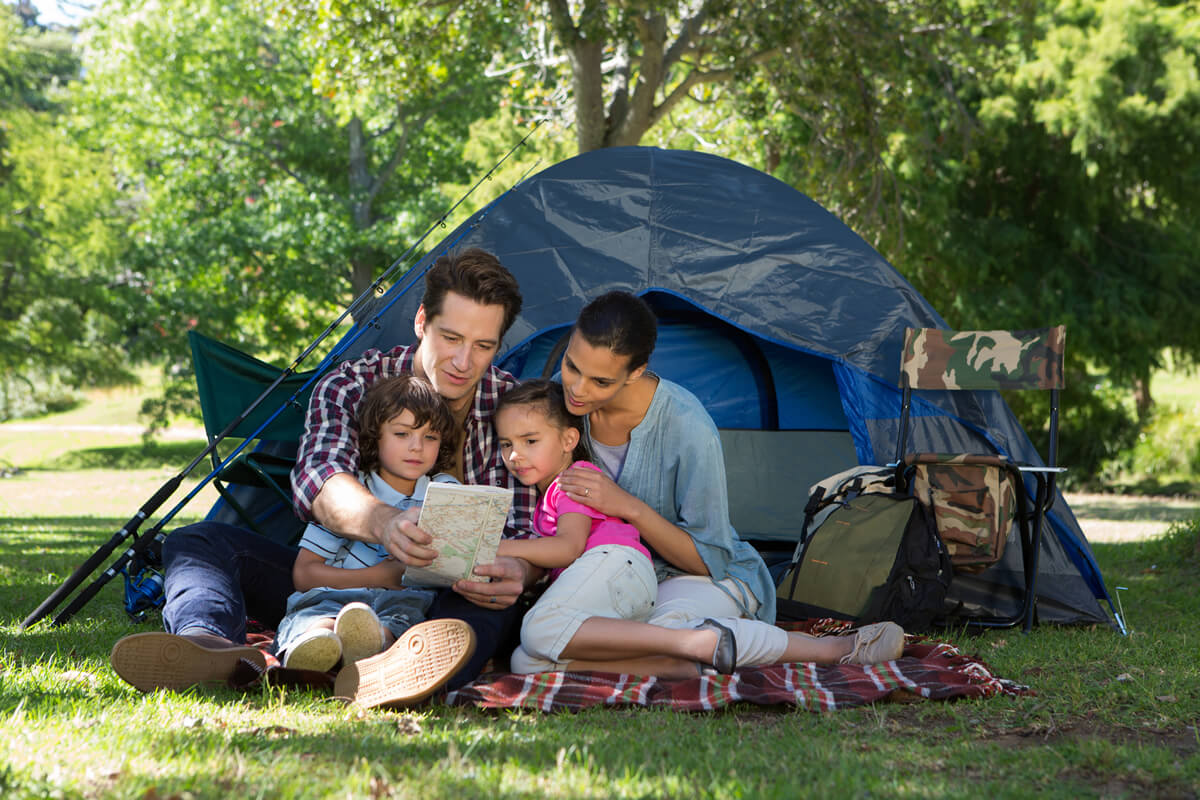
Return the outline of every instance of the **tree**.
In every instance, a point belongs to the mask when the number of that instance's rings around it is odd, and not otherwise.
[[[121,319],[138,294],[120,275],[119,264],[125,220],[117,207],[109,165],[103,156],[80,147],[69,132],[70,115],[63,106],[66,86],[78,76],[79,60],[68,37],[21,24],[9,8],[0,9],[0,251],[0,418],[42,410],[62,389],[132,381],[122,344]]]
[[[938,307],[965,326],[1030,327],[1063,321],[1069,326],[1072,352],[1107,371],[1116,382],[1137,387],[1141,414],[1149,412],[1149,375],[1169,347],[1187,363],[1200,356],[1200,324],[1192,311],[1200,299],[1194,255],[1200,245],[1200,205],[1193,188],[1200,177],[1200,156],[1193,141],[1200,122],[1200,32],[1194,24],[1200,3],[1162,4],[1141,0],[1073,0],[1049,9],[1037,19],[1037,35],[1012,54],[1011,66],[974,87],[968,100],[977,133],[965,154],[904,152],[912,160],[897,167],[910,178],[914,205],[909,246],[899,262]],[[986,286],[985,301],[962,287]],[[915,213],[917,198],[923,198],[922,214]]]
[[[83,100],[98,144],[119,154],[131,201],[137,208],[135,267],[152,285],[147,308],[148,331],[159,330],[176,353],[183,331],[192,325],[261,353],[288,353],[325,326],[337,305],[362,292],[402,249],[404,240],[427,226],[444,204],[438,186],[474,170],[460,155],[469,123],[493,106],[485,84],[445,85],[435,75],[398,95],[328,82],[295,25],[310,9],[270,8],[248,2],[232,3],[127,0],[110,5],[90,23],[85,63],[88,79]]]

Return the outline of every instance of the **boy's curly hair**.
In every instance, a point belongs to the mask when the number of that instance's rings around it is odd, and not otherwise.
[[[430,472],[444,471],[454,466],[453,450],[455,443],[455,423],[447,403],[428,381],[413,375],[402,375],[377,381],[368,388],[358,414],[359,465],[362,472],[371,473],[380,469],[379,442],[383,425],[406,410],[412,414],[417,426],[429,423],[432,429],[442,436],[437,460]]]

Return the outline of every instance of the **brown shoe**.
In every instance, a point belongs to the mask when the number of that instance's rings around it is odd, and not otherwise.
[[[902,655],[904,644],[904,631],[900,626],[892,622],[882,622],[865,625],[852,634],[855,638],[852,651],[839,660],[839,664],[875,664],[897,659]]]
[[[115,672],[125,681],[145,693],[158,689],[177,690],[204,683],[229,681],[240,663],[246,662],[261,674],[267,669],[264,653],[252,647],[235,645],[221,646],[214,641],[203,644],[189,637],[159,632],[149,632],[129,635],[117,641],[111,651],[110,662]]]
[[[368,708],[377,706],[406,707],[420,702],[446,683],[467,661],[475,651],[475,634],[468,624],[459,619],[438,619],[417,624],[403,633],[389,649],[382,653],[347,665],[336,676],[334,695],[350,699],[357,705]]]

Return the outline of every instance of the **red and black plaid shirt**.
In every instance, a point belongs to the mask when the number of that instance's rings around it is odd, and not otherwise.
[[[375,349],[368,350],[357,360],[344,362],[318,382],[312,395],[307,413],[306,428],[291,477],[296,513],[305,521],[312,520],[312,503],[325,482],[336,473],[358,474],[357,412],[365,392],[376,380],[411,373],[416,346],[398,346],[385,353]],[[509,486],[514,489],[514,502],[505,536],[520,538],[531,537],[533,512],[536,502],[536,489],[522,485],[514,479],[503,464],[491,421],[500,396],[518,384],[513,376],[492,365],[483,376],[476,390],[475,399],[467,416],[463,456],[464,479],[467,484]]]

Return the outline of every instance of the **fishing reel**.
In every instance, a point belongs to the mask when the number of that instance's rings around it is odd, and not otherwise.
[[[164,580],[159,564],[152,564],[149,559],[137,558],[123,571],[125,586],[125,611],[134,622],[144,622],[150,610],[161,609],[165,601]]]

